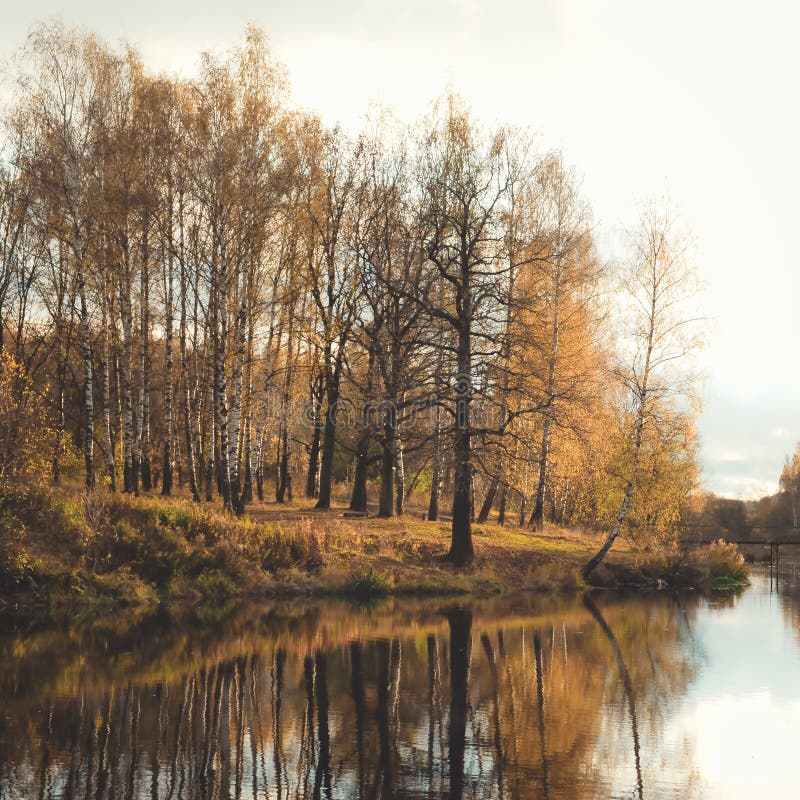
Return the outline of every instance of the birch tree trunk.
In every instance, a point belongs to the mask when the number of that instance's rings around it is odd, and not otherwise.
[[[233,510],[231,487],[228,411],[227,382],[225,356],[227,333],[226,297],[221,292],[218,284],[213,290],[215,294],[214,313],[216,323],[213,327],[214,365],[214,388],[217,425],[215,440],[215,455],[219,465],[218,474],[224,509]]]
[[[133,318],[131,303],[130,266],[126,262],[123,266],[123,276],[119,289],[123,336],[122,380],[123,396],[123,492],[134,494],[138,493],[138,458],[136,454],[138,447],[134,428],[133,399]]]
[[[195,459],[194,435],[192,429],[192,405],[190,393],[190,377],[188,372],[187,353],[187,294],[188,290],[187,269],[185,259],[185,248],[183,218],[183,193],[179,192],[178,209],[180,290],[181,298],[180,302],[179,343],[179,377],[182,400],[182,414],[184,445],[189,483],[192,499],[196,502],[200,502],[200,497]],[[196,336],[194,345],[197,349]]]
[[[283,503],[288,496],[290,502],[292,498],[290,436],[289,437],[291,387],[293,376],[294,346],[294,329],[295,319],[293,298],[287,311],[288,315],[288,333],[287,348],[281,404],[279,447],[280,448],[278,486],[276,492],[276,502]]]
[[[313,425],[311,442],[309,446],[309,455],[306,486],[306,497],[310,499],[318,497],[319,493],[319,461],[322,425],[321,413],[322,397],[322,382],[320,375],[311,387],[311,420]]]
[[[234,326],[233,336],[235,343],[231,381],[229,429],[227,441],[228,451],[228,464],[231,500],[237,514],[241,514],[243,510],[240,506],[240,474],[239,470],[240,452],[241,402],[246,335],[246,323],[245,288],[242,286],[240,301]]]
[[[65,390],[67,370],[67,350],[63,335],[60,333],[62,326],[56,325],[56,334],[58,338],[57,348],[56,387],[56,418],[55,437],[52,466],[52,476],[53,484],[57,486],[61,481],[61,459],[63,451],[63,443],[65,428]]]
[[[107,282],[104,265],[103,269],[101,306],[102,310],[102,324],[103,346],[102,371],[103,417],[103,445],[106,470],[110,483],[111,491],[116,491],[116,479],[114,455],[111,433],[111,404],[110,381],[110,339]]]
[[[600,549],[586,564],[581,571],[585,581],[605,557],[619,535],[627,517],[636,484],[643,434],[645,415],[645,404],[647,389],[647,373],[649,373],[649,355],[648,353],[644,384],[637,397],[637,405],[632,454],[628,477],[623,495],[623,498],[612,529]]]
[[[170,496],[172,492],[173,480],[173,385],[173,291],[174,271],[172,246],[170,241],[168,249],[164,279],[165,314],[164,339],[165,357],[164,380],[164,432],[161,495]],[[171,219],[169,223],[171,232]]]
[[[561,264],[557,262],[554,266],[553,314],[550,357],[549,356],[546,395],[548,406],[544,411],[539,460],[539,473],[534,508],[530,521],[532,528],[537,531],[542,529],[544,517],[544,504],[547,487],[550,448],[552,403],[554,399],[556,371],[560,337],[560,311],[562,274]]]
[[[405,469],[403,443],[399,433],[396,439],[396,466],[395,507],[395,512],[397,516],[403,516],[405,507]]]
[[[252,371],[255,330],[254,332],[255,320],[251,313],[248,323],[247,345],[245,359],[245,370],[243,408],[243,430],[242,439],[243,467],[244,471],[242,485],[240,506],[243,510],[246,503],[252,502],[253,496],[252,486],[253,476],[252,420],[252,398],[253,390]]]
[[[335,450],[335,440],[337,408],[339,397],[339,381],[331,378],[328,382],[327,392],[327,402],[321,446],[321,457],[319,471],[319,495],[316,507],[320,509],[329,509],[331,505],[332,483],[332,473]]]
[[[427,518],[431,521],[437,521],[439,513],[439,502],[442,486],[442,462],[441,409],[439,403],[439,399],[437,396],[434,409],[433,454],[432,476],[431,489]]]
[[[84,456],[86,476],[85,482],[87,491],[92,491],[95,486],[94,437],[93,367],[92,362],[91,331],[83,270],[82,258],[78,256],[78,270],[79,268],[78,287],[80,306],[81,334],[84,375]]]
[[[139,433],[141,442],[140,449],[140,467],[142,490],[147,491],[152,489],[150,425],[150,369],[149,346],[149,332],[150,326],[148,252],[147,236],[145,236],[143,247],[144,253],[142,261],[141,277],[140,350],[140,370],[141,374],[140,399],[141,406],[140,413],[141,425]]]

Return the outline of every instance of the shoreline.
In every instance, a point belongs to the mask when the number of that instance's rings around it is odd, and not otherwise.
[[[242,518],[230,517],[211,504],[194,504],[183,498],[135,497],[99,492],[87,499],[70,489],[27,488],[6,499],[0,523],[2,554],[0,616],[47,616],[68,612],[80,615],[152,610],[166,604],[219,605],[234,599],[242,601],[343,598],[368,599],[383,597],[443,599],[458,597],[482,598],[526,592],[570,595],[595,588],[647,591],[655,589],[734,589],[746,583],[748,570],[735,545],[717,545],[689,554],[640,554],[627,547],[615,548],[587,585],[580,579],[580,568],[595,550],[603,535],[546,525],[541,533],[489,522],[474,525],[475,558],[470,568],[456,568],[441,560],[449,541],[449,523],[424,521],[412,515],[389,519],[347,516],[344,507],[321,513],[305,507],[255,503]]]

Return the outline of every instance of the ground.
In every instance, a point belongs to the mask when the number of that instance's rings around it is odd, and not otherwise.
[[[168,602],[222,602],[231,597],[252,597],[396,594],[400,595],[499,594],[524,590],[573,592],[582,588],[579,569],[601,544],[604,534],[548,525],[539,533],[490,521],[473,527],[475,560],[468,568],[457,568],[442,560],[450,541],[450,522],[427,522],[417,510],[395,519],[351,518],[343,506],[321,512],[305,501],[292,505],[253,502],[241,519],[224,513],[217,503],[196,504],[183,497],[163,498],[155,494],[136,498],[100,491],[87,497],[76,487],[20,489],[4,497],[0,526],[0,608],[88,607],[108,610],[119,606],[146,607]],[[705,585],[720,581],[739,582],[747,575],[740,567],[741,556],[730,546],[690,553],[637,553],[621,538],[593,577],[593,583],[606,586]]]

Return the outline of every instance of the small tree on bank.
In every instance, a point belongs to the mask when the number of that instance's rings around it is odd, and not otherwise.
[[[659,426],[663,410],[670,402],[685,401],[692,383],[687,376],[686,361],[699,342],[693,330],[695,319],[688,314],[687,301],[694,295],[696,284],[694,271],[687,261],[688,241],[676,228],[669,214],[650,206],[643,214],[633,240],[633,255],[624,283],[628,301],[631,326],[630,342],[617,370],[617,377],[623,388],[629,425],[630,448],[624,490],[612,528],[600,549],[583,567],[582,574],[586,580],[608,554],[628,519],[639,476],[640,461],[649,426]]]

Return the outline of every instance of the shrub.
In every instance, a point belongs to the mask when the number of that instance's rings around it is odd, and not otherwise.
[[[707,547],[699,554],[703,559],[705,563],[711,588],[725,588],[744,585],[748,582],[749,572],[745,559],[735,544],[727,543],[720,539]]]
[[[729,588],[746,585],[749,575],[749,569],[743,556],[736,545],[719,540],[704,547],[690,549],[684,546],[674,545],[661,551],[648,553],[647,557],[638,562],[637,568],[628,576],[623,575],[625,569],[617,567],[614,582],[625,583],[663,583],[675,587],[701,587],[707,589]]]
[[[83,495],[83,517],[86,527],[87,534],[90,539],[95,537],[104,533],[109,523],[109,498],[107,492],[102,489],[96,489]]]
[[[224,600],[235,594],[236,588],[232,580],[220,570],[214,569],[202,572],[195,578],[195,585],[197,589],[202,595],[208,599],[216,601]]]
[[[40,567],[39,562],[31,557],[23,545],[23,537],[24,529],[19,519],[7,509],[0,508],[0,595],[5,594],[9,595],[24,591],[35,587],[37,580],[37,573]]]
[[[382,596],[388,594],[390,587],[388,582],[385,577],[371,568],[364,570],[357,570],[352,572],[348,581],[344,588],[346,592],[360,598],[375,597]]]
[[[24,548],[16,546],[3,540],[0,544],[0,594],[10,595],[25,591],[36,587],[38,574],[41,566],[38,560],[32,558]]]

